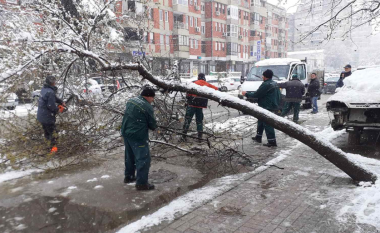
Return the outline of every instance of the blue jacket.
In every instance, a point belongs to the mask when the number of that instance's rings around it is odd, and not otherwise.
[[[343,80],[347,77],[351,75],[353,73],[350,71],[348,72],[342,72],[338,81],[336,84],[336,88],[338,88],[343,87],[344,83]]]
[[[59,110],[56,104],[56,103],[61,104],[64,102],[56,96],[57,87],[56,89],[56,87],[45,84],[40,93],[40,97],[38,103],[37,119],[40,123],[45,124],[55,124],[56,118],[57,117],[55,117]]]

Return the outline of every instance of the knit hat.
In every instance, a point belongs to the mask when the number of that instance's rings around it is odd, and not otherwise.
[[[206,81],[205,74],[203,73],[199,73],[198,76],[198,80],[202,80]]]
[[[268,69],[263,72],[263,76],[267,78],[272,79],[273,75],[273,71],[269,69]]]
[[[352,65],[348,64],[343,68],[351,68],[351,66]]]
[[[47,76],[45,80],[46,84],[50,85],[50,86],[54,83],[56,82],[56,78],[54,76],[50,75],[48,76]]]
[[[151,88],[147,87],[149,88],[145,88],[141,93],[141,96],[150,97],[155,97],[155,91]]]

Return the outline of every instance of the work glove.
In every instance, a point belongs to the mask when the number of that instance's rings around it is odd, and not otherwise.
[[[63,105],[58,105],[59,112],[62,113],[64,112],[65,108]]]

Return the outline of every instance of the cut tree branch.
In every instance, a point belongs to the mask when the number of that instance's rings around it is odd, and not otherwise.
[[[124,70],[133,70],[138,71],[141,76],[156,85],[166,90],[186,92],[210,99],[220,103],[224,106],[230,107],[238,110],[243,111],[259,120],[261,120],[279,130],[307,145],[313,149],[348,175],[355,181],[366,181],[375,182],[377,177],[374,173],[370,171],[363,165],[355,161],[351,161],[343,151],[321,137],[307,129],[283,118],[278,116],[271,112],[261,108],[256,105],[224,93],[222,93],[206,87],[201,87],[195,84],[183,84],[175,82],[169,82],[153,76],[145,67],[137,63],[138,64],[119,65],[104,67],[101,71]]]

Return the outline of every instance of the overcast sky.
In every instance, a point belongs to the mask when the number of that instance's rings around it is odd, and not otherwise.
[[[302,0],[267,0],[270,4],[278,5],[280,1],[281,2],[280,6],[282,6],[286,9],[288,13],[294,13],[296,11],[297,7],[297,4]]]

